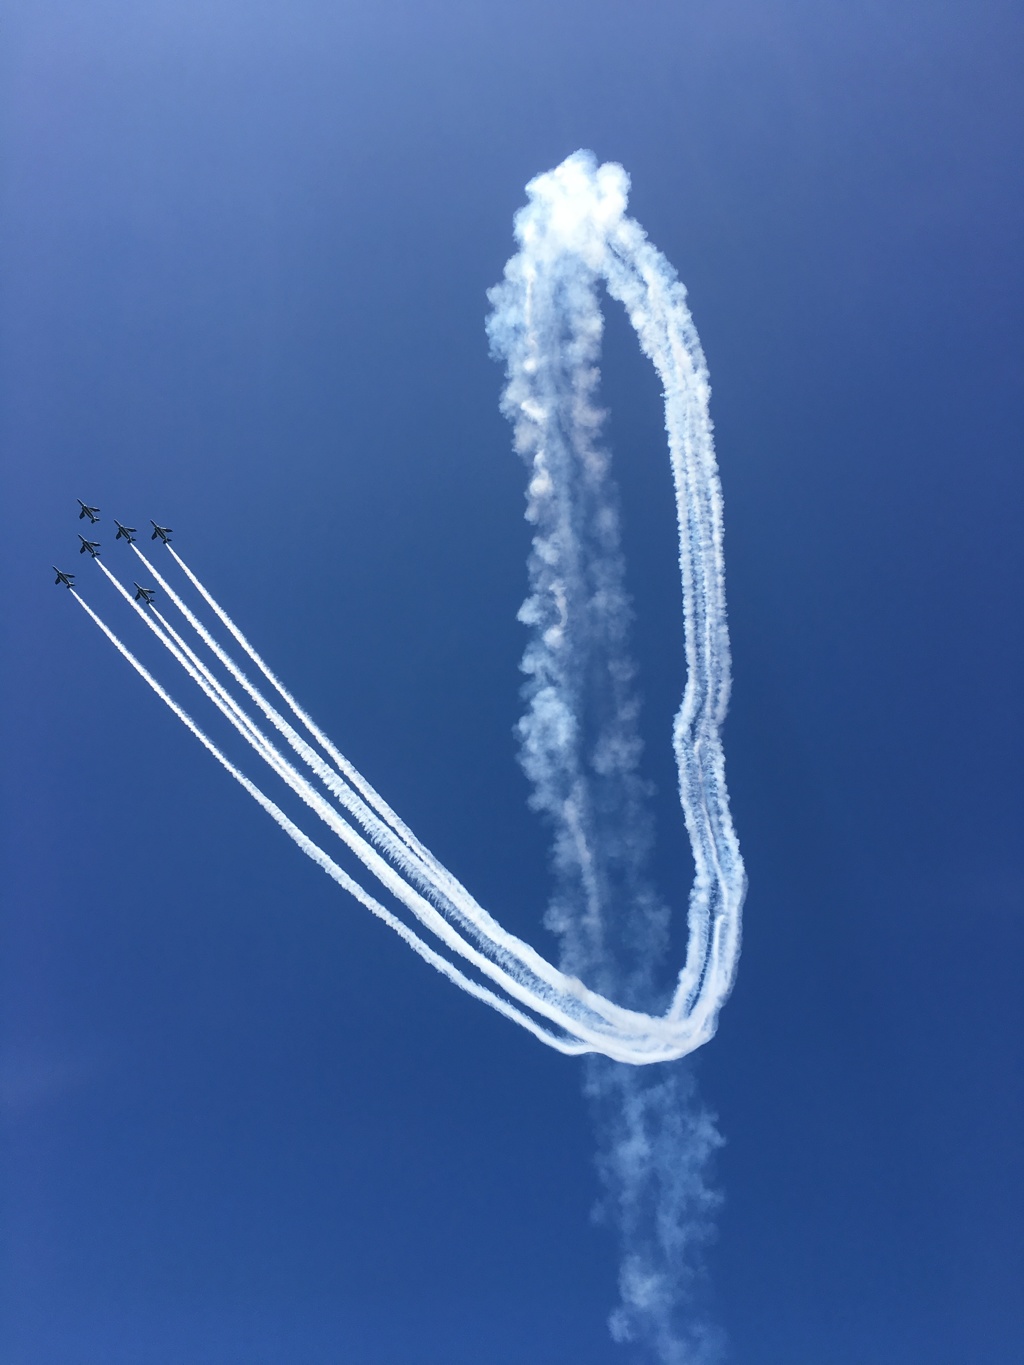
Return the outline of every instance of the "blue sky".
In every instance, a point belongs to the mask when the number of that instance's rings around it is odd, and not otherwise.
[[[112,592],[74,553],[77,496],[136,526],[155,516],[306,706],[420,835],[503,922],[542,945],[548,852],[515,757],[526,548],[522,470],[497,407],[502,375],[486,351],[486,290],[501,276],[525,182],[582,145],[630,170],[632,210],[684,278],[709,363],[725,511],[735,696],[725,735],[730,789],[750,880],[738,986],[695,1070],[724,1136],[718,1240],[709,1257],[710,1304],[738,1362],[1010,1362],[1020,1358],[1021,916],[1021,519],[1020,16],[1009,3],[583,3],[77,4],[8,3],[2,91],[0,438],[5,453],[4,896],[0,977],[3,1276],[0,1353],[14,1365],[223,1361],[473,1365],[628,1360],[605,1330],[617,1273],[613,1238],[588,1220],[598,1187],[578,1068],[449,988],[325,880],[228,781],[51,582],[50,562],[79,570],[90,601],[116,620]],[[664,892],[680,905],[689,875],[667,733],[682,685],[672,512],[656,382],[622,319],[609,312],[603,387],[620,480]]]

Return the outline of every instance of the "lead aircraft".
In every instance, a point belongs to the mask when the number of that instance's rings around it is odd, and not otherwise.
[[[84,519],[87,515],[91,523],[95,523],[99,519],[98,514],[100,510],[98,507],[93,507],[86,504],[81,499],[77,499],[80,507],[79,519]]]

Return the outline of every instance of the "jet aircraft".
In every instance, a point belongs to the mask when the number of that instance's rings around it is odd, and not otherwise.
[[[151,519],[151,524],[154,528],[151,537],[152,540],[160,539],[166,544],[170,543],[169,538],[172,533],[172,528],[168,528],[160,526]]]
[[[144,588],[135,581],[134,585],[137,589],[134,601],[142,600],[147,605],[151,605],[155,590],[150,588]]]
[[[99,542],[93,542],[88,540],[79,533],[79,538],[81,543],[79,553],[85,553],[87,550],[94,559],[99,555]]]
[[[130,544],[134,544],[134,534],[137,528],[132,528],[122,525],[115,517],[114,523],[117,528],[115,539],[123,538]]]
[[[81,499],[77,499],[80,507],[79,519],[84,519],[87,515],[91,523],[95,523],[99,519],[98,515],[100,508],[87,505]]]
[[[56,574],[55,585],[62,584],[69,589],[73,587],[75,575],[70,573],[66,573],[61,571],[52,565]]]

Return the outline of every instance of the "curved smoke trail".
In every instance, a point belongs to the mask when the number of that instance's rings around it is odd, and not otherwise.
[[[532,593],[520,615],[536,629],[523,664],[530,677],[530,710],[521,727],[524,762],[535,784],[535,802],[556,824],[556,867],[569,892],[549,912],[549,922],[563,937],[563,968],[557,968],[527,943],[505,930],[422,844],[302,710],[187,566],[170,553],[321,751],[313,747],[266,699],[152,565],[134,548],[186,621],[334,799],[335,806],[263,735],[228,706],[225,712],[258,753],[344,841],[360,861],[446,949],[542,1020],[538,1037],[566,1053],[594,1052],[635,1066],[680,1058],[709,1040],[732,984],[739,947],[744,873],[728,810],[720,734],[730,686],[722,556],[721,499],[707,410],[708,384],[700,347],[675,273],[625,212],[627,179],[622,169],[579,153],[528,186],[532,202],[516,218],[521,249],[492,295],[491,341],[509,363],[504,408],[515,421],[517,446],[532,464],[528,516],[538,525],[531,560]],[[628,649],[629,605],[623,589],[614,489],[605,456],[594,443],[601,416],[593,402],[602,322],[596,291],[600,279],[620,299],[661,377],[679,518],[687,683],[674,731],[682,807],[695,862],[686,959],[666,1011],[650,1014],[652,970],[668,919],[643,880],[643,864],[650,836],[637,764],[640,750]],[[171,653],[189,672],[194,667],[165,634]],[[632,969],[621,971],[622,952],[632,955]]]
[[[603,414],[595,403],[602,324],[598,284],[621,302],[664,387],[665,419],[678,514],[687,680],[673,735],[682,807],[697,870],[689,905],[688,953],[669,1009],[657,1027],[679,1039],[677,1057],[706,1041],[732,984],[738,955],[745,875],[728,807],[720,732],[729,699],[730,659],[725,603],[721,496],[708,411],[709,386],[704,358],[676,272],[625,213],[628,180],[622,168],[580,152],[529,184],[530,203],[515,218],[520,251],[507,265],[503,283],[491,291],[490,342],[509,370],[502,408],[514,423],[516,446],[530,467],[527,516],[536,527],[530,563],[531,593],[519,615],[535,632],[523,660],[530,709],[520,725],[523,763],[535,786],[535,803],[556,826],[556,869],[573,886],[567,903],[553,905],[548,923],[563,936],[565,963],[606,991],[620,989],[608,951],[609,935],[623,935],[623,919],[633,921],[635,969],[627,990],[631,1001],[649,990],[649,967],[666,929],[663,914],[641,879],[650,838],[637,766],[640,750],[628,641],[630,606],[624,589],[615,494],[607,456],[596,443]]]
[[[226,757],[76,592],[75,598],[137,672],[249,794],[326,873],[454,983],[565,1054],[590,1053],[586,1084],[595,1117],[606,1213],[619,1227],[623,1250],[619,1305],[610,1322],[616,1339],[644,1344],[665,1365],[707,1365],[717,1354],[715,1333],[688,1315],[716,1200],[705,1173],[720,1139],[686,1069],[646,1066],[681,1059],[711,1037],[737,968],[745,875],[728,807],[720,732],[729,697],[730,662],[724,591],[722,503],[708,412],[709,387],[703,354],[676,273],[625,211],[628,179],[623,169],[580,151],[527,187],[530,201],[515,219],[519,248],[491,296],[490,340],[508,368],[503,405],[530,471],[527,516],[535,527],[529,570],[531,590],[519,616],[533,631],[523,662],[528,710],[519,727],[522,762],[534,786],[533,802],[553,825],[556,888],[546,921],[562,940],[560,967],[504,929],[429,851],[295,701],[199,579],[168,545],[170,556],[278,698],[275,707],[137,547],[132,547],[197,638],[196,649],[158,612],[144,609],[95,561],[199,689],[268,767],[372,874],[400,909],[379,902]],[[667,944],[669,915],[646,877],[653,831],[639,765],[641,749],[615,486],[599,437],[602,415],[596,401],[602,323],[600,285],[622,304],[661,380],[678,519],[687,680],[673,734],[682,809],[696,867],[688,914],[688,948],[671,997],[656,1012],[656,978]],[[281,741],[245,709],[247,697]],[[219,679],[202,646],[227,674]]]
[[[615,487],[608,457],[598,444],[602,417],[596,398],[602,329],[598,286],[622,303],[662,382],[678,520],[688,682],[673,734],[682,807],[697,870],[689,905],[689,949],[667,1016],[709,1036],[734,978],[746,879],[728,809],[720,734],[729,696],[730,660],[725,609],[721,498],[708,411],[709,386],[703,354],[675,271],[626,214],[626,172],[581,151],[527,186],[530,202],[516,217],[519,252],[507,265],[503,283],[491,292],[490,341],[509,372],[502,408],[514,424],[516,446],[529,468],[527,517],[535,526],[530,566],[531,592],[519,616],[533,631],[523,661],[528,709],[519,727],[522,763],[534,786],[533,802],[553,826],[556,888],[546,922],[562,939],[562,967],[633,1006],[650,1008],[667,938],[668,915],[646,878],[653,831],[638,767],[641,745],[628,639],[632,612],[624,583]],[[621,1244],[620,1303],[609,1323],[617,1340],[642,1344],[664,1365],[706,1365],[720,1356],[720,1335],[694,1311],[717,1195],[708,1182],[709,1162],[722,1142],[687,1069],[636,1070],[598,1057],[589,1060],[585,1086],[595,1120],[604,1197],[599,1213],[617,1226]]]

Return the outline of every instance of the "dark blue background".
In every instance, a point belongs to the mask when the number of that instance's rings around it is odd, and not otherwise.
[[[1021,1223],[1021,511],[1021,10],[1006,0],[777,0],[280,3],[9,0],[1,55],[5,905],[0,952],[3,1251],[0,1358],[12,1365],[154,1365],[181,1361],[537,1365],[620,1360],[604,1326],[617,1272],[613,1239],[587,1222],[596,1184],[578,1069],[444,983],[322,877],[212,763],[51,581],[50,562],[78,571],[89,600],[136,639],[110,588],[74,552],[75,496],[100,503],[107,562],[136,578],[109,521],[158,519],[309,709],[424,839],[504,922],[544,945],[545,845],[514,758],[524,570],[523,476],[496,404],[502,375],[486,354],[484,291],[500,277],[525,181],[583,145],[632,173],[632,210],[685,279],[710,366],[726,511],[736,693],[726,736],[731,791],[751,882],[739,983],[698,1072],[727,1140],[717,1171],[726,1198],[710,1274],[734,1360],[762,1365],[1016,1362],[1024,1348]],[[681,901],[690,867],[673,791],[668,725],[683,682],[671,502],[655,380],[615,315],[609,317],[605,392],[623,489],[666,893]]]

